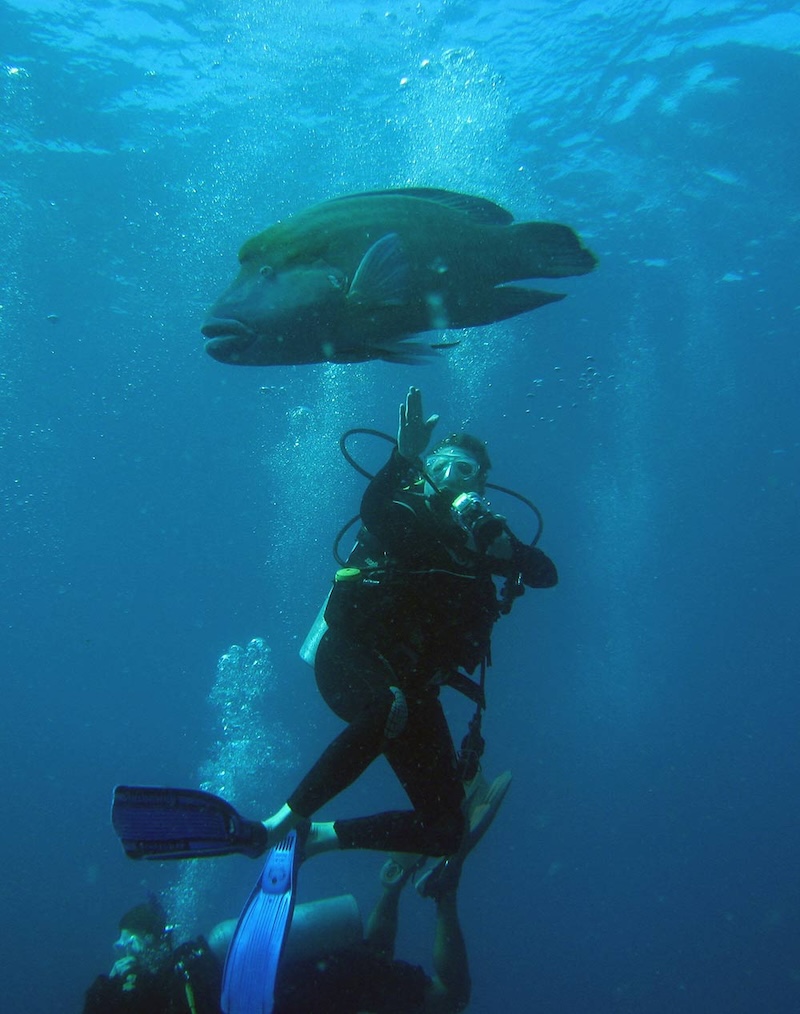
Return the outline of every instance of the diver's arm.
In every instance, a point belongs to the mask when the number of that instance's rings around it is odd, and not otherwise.
[[[362,496],[361,509],[362,520],[372,531],[372,524],[384,514],[404,488],[415,480],[418,474],[417,469],[394,448],[389,460],[370,481]]]
[[[400,404],[396,447],[387,463],[371,481],[362,499],[361,518],[368,530],[380,540],[389,551],[416,555],[432,536],[430,520],[427,511],[420,511],[421,498],[408,493],[408,489],[420,475],[421,459],[430,441],[432,431],[440,417],[434,414],[425,420],[420,390],[411,386],[404,402]]]
[[[513,534],[504,517],[493,513],[484,499],[476,494],[465,493],[457,496],[450,507],[450,514],[457,518],[459,526],[467,535],[466,548],[477,556],[479,570],[487,570],[492,574],[507,577],[519,575],[524,584],[536,588],[554,586],[558,580],[556,568],[552,561],[538,548],[524,544]]]
[[[368,531],[378,539],[385,548],[391,552],[418,554],[422,545],[431,539],[431,521],[423,508],[423,498],[411,495],[405,490],[418,476],[417,469],[395,449],[392,453],[389,460],[370,482],[363,495],[361,505],[361,518]],[[415,501],[419,498],[419,506]]]
[[[512,560],[515,570],[520,573],[524,584],[530,587],[539,588],[554,587],[558,582],[558,575],[556,567],[552,560],[541,550],[537,547],[527,546],[512,536],[516,545],[512,553]]]
[[[83,1014],[107,1014],[111,1011],[123,1010],[123,997],[120,983],[111,981],[107,975],[99,975],[86,992],[84,1004],[82,1010]]]
[[[386,465],[373,477],[362,498],[361,517],[369,529],[373,531],[373,525],[380,524],[383,515],[392,504],[396,495],[420,476],[421,458],[427,448],[432,431],[438,420],[438,415],[432,415],[426,421],[423,414],[421,394],[417,388],[410,387],[405,402],[400,404],[396,445]]]
[[[523,543],[506,527],[505,531],[488,546],[486,554],[490,561],[492,573],[502,576],[512,576],[520,573],[523,582],[527,587],[539,588],[554,587],[558,582],[558,574],[554,562],[541,550]]]

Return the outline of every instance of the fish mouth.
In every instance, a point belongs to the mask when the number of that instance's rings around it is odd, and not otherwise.
[[[201,332],[206,339],[205,348],[209,355],[220,362],[233,364],[247,362],[246,354],[256,340],[256,334],[240,321],[233,319],[210,318],[202,325]]]

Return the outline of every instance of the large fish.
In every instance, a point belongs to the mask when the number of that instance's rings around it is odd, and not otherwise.
[[[568,226],[533,221],[514,224],[512,214],[486,199],[435,189],[414,188],[370,192],[334,199],[315,206],[273,226],[247,241],[239,252],[240,272],[213,306],[202,328],[209,354],[223,363],[257,366],[333,362],[358,362],[375,359],[407,363],[420,362],[438,347],[408,340],[421,332],[487,325],[562,299],[563,295],[505,283],[532,278],[554,278],[584,274],[594,269],[597,260]]]

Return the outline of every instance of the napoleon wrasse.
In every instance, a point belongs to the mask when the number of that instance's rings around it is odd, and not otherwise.
[[[202,328],[208,353],[220,362],[236,365],[263,366],[331,362],[359,362],[375,359],[404,363],[422,362],[444,345],[411,341],[412,336],[431,331],[487,325],[562,299],[564,295],[507,283],[534,278],[558,278],[589,273],[597,261],[569,226],[544,222],[514,223],[510,212],[485,199],[438,189],[413,188],[377,191],[338,198],[317,205],[271,227],[247,241],[239,252],[240,270],[236,279],[214,304]]]

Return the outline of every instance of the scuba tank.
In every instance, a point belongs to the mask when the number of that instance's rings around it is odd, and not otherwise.
[[[328,629],[328,625],[325,619],[325,612],[327,608],[331,593],[329,592],[322,604],[313,623],[306,636],[299,650],[300,658],[310,666],[314,667],[317,650],[324,635]]]
[[[348,894],[296,905],[281,958],[281,962],[318,957],[322,958],[326,953],[358,944],[363,940],[363,928],[361,916],[356,899]],[[217,924],[208,936],[209,947],[222,964],[224,962],[238,919],[230,919]]]
[[[281,960],[287,962],[317,957],[322,958],[326,953],[360,944],[364,936],[361,916],[356,899],[350,894],[300,904],[295,907],[291,925]]]

